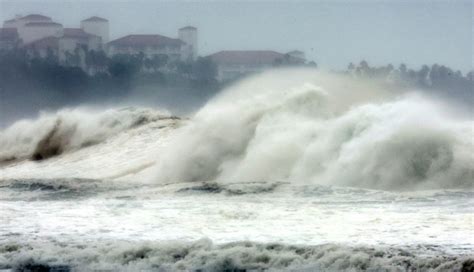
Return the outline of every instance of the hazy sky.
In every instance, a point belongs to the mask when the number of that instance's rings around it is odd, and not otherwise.
[[[304,50],[308,58],[314,60],[321,66],[328,69],[340,69],[346,67],[349,62],[358,62],[362,59],[368,60],[370,64],[405,63],[417,69],[421,64],[441,63],[465,71],[471,70],[473,65],[473,6],[471,1],[427,1],[393,1],[383,0],[323,1],[122,1],[103,0],[95,1],[88,0],[66,1],[43,0],[39,1],[0,0],[0,17],[1,21],[12,18],[16,14],[42,13],[69,27],[77,27],[80,20],[93,15],[97,15],[109,19],[111,39],[128,34],[159,34],[176,37],[178,28],[189,24],[198,27],[200,54],[204,55],[226,49],[271,49],[283,52],[298,49]]]

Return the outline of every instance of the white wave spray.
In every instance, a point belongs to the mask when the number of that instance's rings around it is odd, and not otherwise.
[[[245,81],[227,90],[200,110],[189,125],[181,129],[171,145],[161,153],[153,180],[165,182],[213,180],[221,182],[250,181],[262,180],[271,181],[310,182],[321,184],[353,186],[384,189],[429,188],[444,188],[472,186],[474,178],[473,137],[473,121],[454,119],[444,112],[442,106],[420,95],[412,94],[394,94],[375,84],[364,83],[340,76],[297,70],[281,70],[268,73]]]

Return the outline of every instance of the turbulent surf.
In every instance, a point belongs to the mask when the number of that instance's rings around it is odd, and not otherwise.
[[[55,113],[43,113],[37,119],[19,121],[0,132],[0,269],[19,271],[50,269],[45,271],[123,270],[180,271],[367,271],[469,271],[474,267],[472,230],[474,198],[474,134],[472,117],[459,114],[454,107],[441,103],[414,90],[399,90],[383,82],[364,82],[346,76],[303,70],[278,70],[253,77],[230,86],[190,117],[177,118],[166,111],[135,107],[100,110],[88,108],[63,109]]]

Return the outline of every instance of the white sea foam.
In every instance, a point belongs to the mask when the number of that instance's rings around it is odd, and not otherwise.
[[[331,244],[316,246],[295,246],[275,243],[269,244],[263,244],[248,242],[240,242],[218,245],[207,239],[203,239],[195,242],[144,242],[104,241],[86,244],[65,244],[59,241],[50,241],[34,242],[30,244],[12,242],[0,246],[0,252],[5,252],[4,257],[0,259],[0,268],[11,268],[21,271],[89,271],[196,271],[214,272],[223,271],[439,271],[469,271],[474,264],[473,256],[450,256],[422,247],[417,250],[410,249],[383,247],[350,247]]]

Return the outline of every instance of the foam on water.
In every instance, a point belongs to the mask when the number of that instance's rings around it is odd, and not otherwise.
[[[24,245],[20,243],[11,243],[0,246],[0,252],[6,252],[4,259],[12,259],[12,265],[5,267],[21,271],[84,271],[181,271],[204,271],[208,272],[231,271],[413,271],[471,271],[474,267],[474,261],[466,256],[460,257],[445,255],[429,248],[419,248],[409,251],[401,248],[379,247],[350,247],[331,244],[316,246],[288,245],[276,243],[267,244],[247,242],[240,242],[217,245],[206,238],[195,242],[153,242],[131,243],[124,241],[103,241],[86,245],[74,244],[63,244],[59,241],[49,241]]]

